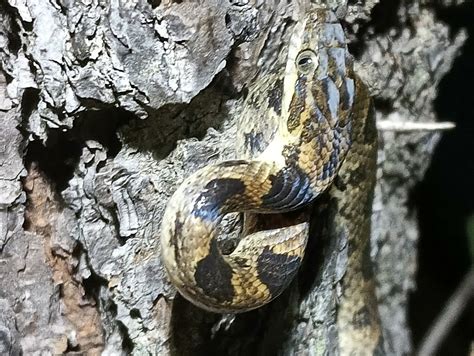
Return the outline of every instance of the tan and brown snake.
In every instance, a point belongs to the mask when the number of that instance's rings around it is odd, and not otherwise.
[[[238,143],[244,158],[206,166],[194,173],[181,184],[168,202],[162,222],[161,235],[162,259],[171,281],[185,298],[200,307],[213,312],[236,313],[255,309],[269,302],[280,294],[295,276],[302,260],[308,236],[308,221],[254,232],[249,226],[244,228],[245,233],[234,251],[226,255],[220,251],[217,241],[218,228],[224,215],[230,212],[244,212],[249,223],[251,214],[259,214],[259,220],[271,214],[290,212],[309,203],[327,190],[338,201],[337,228],[348,236],[349,244],[347,272],[341,283],[343,297],[339,300],[337,321],[340,353],[362,355],[377,353],[382,341],[374,290],[369,251],[371,205],[375,179],[377,138],[371,100],[365,85],[354,73],[352,56],[348,52],[343,29],[332,12],[322,9],[313,9],[295,24],[288,46],[282,50],[271,71],[255,81],[246,98],[238,132]],[[344,186],[343,191],[332,184],[337,175]]]

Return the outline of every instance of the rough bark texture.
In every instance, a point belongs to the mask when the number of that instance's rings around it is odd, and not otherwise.
[[[241,109],[243,88],[285,41],[297,2],[230,1],[76,0],[9,0],[0,4],[0,148],[0,354],[54,354],[76,350],[90,354],[191,354],[214,351],[223,354],[332,354],[336,346],[334,284],[346,271],[340,248],[330,236],[312,236],[309,252],[298,279],[282,297],[262,309],[234,317],[205,313],[181,299],[167,281],[159,256],[159,226],[165,203],[178,184],[191,172],[211,162],[234,157],[235,123]],[[367,0],[354,5],[335,0],[332,6],[344,21],[361,77],[369,83],[376,99],[377,120],[437,121],[434,105],[438,87],[466,38],[465,30],[452,31],[437,15],[440,8],[457,5],[417,1]],[[417,218],[408,203],[412,188],[422,179],[440,134],[380,132],[378,182],[374,204],[372,244],[387,354],[402,355],[413,350],[407,319],[408,294],[415,286],[418,229]],[[315,207],[315,222],[324,217],[324,201]]]

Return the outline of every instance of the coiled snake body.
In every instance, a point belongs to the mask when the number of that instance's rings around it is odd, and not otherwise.
[[[347,268],[351,270],[352,277],[343,279],[339,322],[343,333],[377,341],[380,335],[370,273],[363,266],[367,257],[367,242],[370,226],[370,209],[375,167],[376,137],[373,119],[370,113],[370,98],[365,87],[353,71],[353,60],[347,50],[344,33],[334,14],[325,10],[318,9],[310,12],[300,21],[296,23],[288,46],[274,63],[273,69],[251,87],[245,103],[239,130],[239,144],[246,159],[230,161],[204,167],[185,180],[170,199],[163,218],[161,236],[163,262],[172,282],[183,296],[195,304],[209,311],[233,313],[247,311],[264,305],[280,294],[294,277],[303,257],[308,235],[308,224],[304,222],[290,226],[250,233],[242,238],[233,252],[228,255],[221,254],[216,239],[221,218],[229,212],[239,212],[265,214],[289,212],[309,203],[328,188],[338,174],[345,185],[344,198],[340,199],[339,213],[341,226],[355,243],[350,247]],[[361,320],[354,319],[358,311]]]

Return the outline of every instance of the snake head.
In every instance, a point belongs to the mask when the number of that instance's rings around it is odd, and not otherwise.
[[[327,188],[334,178],[352,142],[352,119],[356,93],[353,69],[353,60],[347,49],[344,33],[334,14],[329,11],[319,9],[305,15],[304,19],[296,24],[290,41],[284,77],[280,134],[281,140],[287,143],[282,152],[287,166],[293,165],[300,169],[311,177],[313,190],[316,195]]]

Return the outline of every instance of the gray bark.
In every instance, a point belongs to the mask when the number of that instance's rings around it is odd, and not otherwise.
[[[284,42],[298,3],[206,0],[198,3],[187,1],[9,0],[0,4],[0,55],[2,74],[0,84],[0,277],[0,354],[55,354],[74,350],[90,354],[187,354],[216,351],[226,354],[332,354],[336,346],[334,324],[334,281],[346,271],[335,240],[323,239],[314,246],[297,280],[283,296],[263,309],[233,317],[202,312],[179,297],[167,280],[159,258],[159,226],[165,203],[182,179],[202,165],[234,157],[235,124],[242,106],[242,88],[251,82],[257,70]],[[338,1],[332,6],[344,21],[360,73],[376,97],[377,120],[436,121],[433,105],[437,86],[466,37],[462,30],[451,37],[447,26],[436,18],[434,9],[418,0],[385,8],[390,1],[366,1],[351,5]],[[412,351],[406,314],[408,293],[415,287],[417,228],[416,217],[407,206],[409,190],[422,178],[440,134],[380,132],[378,181],[374,203],[372,247],[387,354],[400,355]]]

